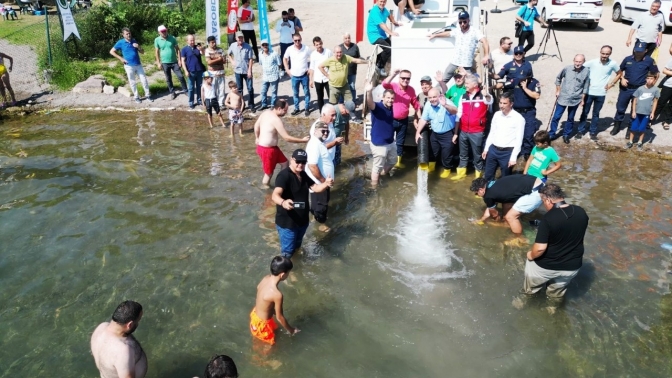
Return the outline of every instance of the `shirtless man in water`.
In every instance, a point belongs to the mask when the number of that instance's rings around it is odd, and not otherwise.
[[[140,344],[132,335],[137,328],[143,314],[142,307],[139,303],[132,301],[124,301],[117,307],[112,316],[112,321],[101,323],[94,331],[91,338],[91,350],[101,378],[144,378],[147,371],[147,358]]]
[[[311,137],[297,138],[293,137],[288,134],[281,119],[287,112],[288,108],[287,101],[278,99],[273,106],[273,108],[263,112],[257,120],[254,126],[256,151],[261,160],[264,173],[261,188],[268,189],[270,180],[276,165],[280,164],[282,170],[288,166],[288,160],[278,147],[278,134],[286,141],[293,143],[306,143]]]
[[[256,303],[255,307],[250,314],[250,330],[253,336],[264,342],[268,343],[272,345],[275,343],[275,331],[278,327],[273,318],[274,315],[282,326],[293,336],[301,330],[291,326],[284,317],[283,310],[283,295],[278,288],[278,284],[283,281],[288,277],[293,265],[290,259],[279,256],[273,258],[270,266],[271,274],[264,277],[257,287]]]

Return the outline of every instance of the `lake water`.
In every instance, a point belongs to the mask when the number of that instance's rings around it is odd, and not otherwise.
[[[233,356],[243,377],[667,377],[672,375],[672,296],[670,292],[671,251],[660,246],[672,242],[671,201],[672,163],[625,153],[600,151],[588,146],[556,146],[566,165],[553,177],[569,194],[568,201],[583,206],[591,217],[583,268],[570,286],[564,306],[551,316],[546,310],[543,295],[520,311],[510,304],[522,286],[526,248],[505,247],[501,242],[511,234],[505,227],[471,225],[466,219],[482,214],[484,204],[468,191],[469,179],[456,183],[431,174],[426,184],[409,160],[409,166],[371,191],[361,142],[344,147],[344,162],[337,174],[330,211],[332,232],[324,235],[311,226],[305,238],[305,253],[294,258],[293,281],[281,284],[288,320],[303,331],[293,338],[279,332],[276,345],[268,355],[260,352],[249,334],[248,323],[256,288],[278,249],[270,191],[259,189],[261,170],[251,132],[231,140],[228,129],[206,130],[203,115],[168,113],[64,113],[29,117],[0,124],[0,377],[93,377],[98,375],[89,348],[90,333],[125,299],[137,300],[144,306],[144,316],[135,334],[150,359],[148,377],[200,377],[209,358],[217,353]],[[305,135],[308,124],[289,126],[292,135]],[[280,145],[288,156],[297,145]],[[533,240],[534,230],[526,225],[524,234]]]

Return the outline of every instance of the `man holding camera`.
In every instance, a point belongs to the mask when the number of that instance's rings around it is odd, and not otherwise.
[[[309,213],[308,209],[309,189],[315,192],[323,192],[333,185],[333,179],[329,178],[320,184],[313,184],[305,169],[308,157],[306,151],[297,148],[293,153],[288,167],[280,171],[276,177],[275,188],[272,195],[272,200],[276,205],[276,213],[275,222],[279,237],[282,257],[291,258],[295,251],[301,247],[302,241],[309,224]]]
[[[583,208],[575,205],[567,204],[564,200],[565,194],[557,184],[547,184],[538,191],[543,205],[547,211],[539,225],[534,245],[528,253],[525,268],[525,278],[523,291],[525,297],[514,299],[514,306],[519,308],[523,306],[525,300],[546,286],[546,295],[552,301],[561,302],[565,294],[567,286],[577,274],[582,265],[582,259],[584,252],[584,247],[583,243],[589,220],[588,216]],[[549,311],[554,312],[555,306],[550,306]]]

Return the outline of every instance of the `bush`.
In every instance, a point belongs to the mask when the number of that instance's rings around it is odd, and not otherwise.
[[[156,27],[163,24],[169,29],[171,35],[176,37],[189,33],[193,33],[203,28],[205,19],[204,8],[205,4],[204,0],[193,0],[188,3],[183,14],[173,7],[166,7],[144,0],[139,0],[135,2],[115,1],[109,6],[102,5],[92,8],[86,12],[81,12],[74,14],[80,35],[82,37],[81,41],[71,40],[67,43],[67,54],[72,58],[87,60],[94,57],[105,58],[109,57],[109,50],[121,36],[122,29],[127,26],[130,30],[133,36],[141,44],[150,44],[157,35]]]

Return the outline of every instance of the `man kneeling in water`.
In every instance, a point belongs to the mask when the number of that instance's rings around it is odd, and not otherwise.
[[[541,199],[538,191],[544,185],[541,179],[528,175],[517,174],[503,177],[495,181],[488,182],[485,178],[481,177],[472,181],[470,190],[483,199],[486,205],[485,211],[482,217],[474,222],[478,224],[481,224],[491,217],[499,222],[502,218],[496,208],[497,203],[502,203],[503,218],[508,224],[515,236],[512,240],[505,242],[508,245],[518,245],[526,241],[522,236],[522,226],[519,219],[521,214],[530,213],[536,209],[541,205]]]
[[[289,325],[283,314],[283,295],[277,287],[279,283],[288,277],[293,265],[290,259],[281,256],[277,256],[273,258],[270,266],[271,274],[264,277],[257,287],[256,305],[250,314],[250,330],[253,336],[264,342],[268,343],[272,345],[275,343],[275,331],[278,327],[273,318],[273,314],[283,327],[292,335],[297,334],[300,330]]]

